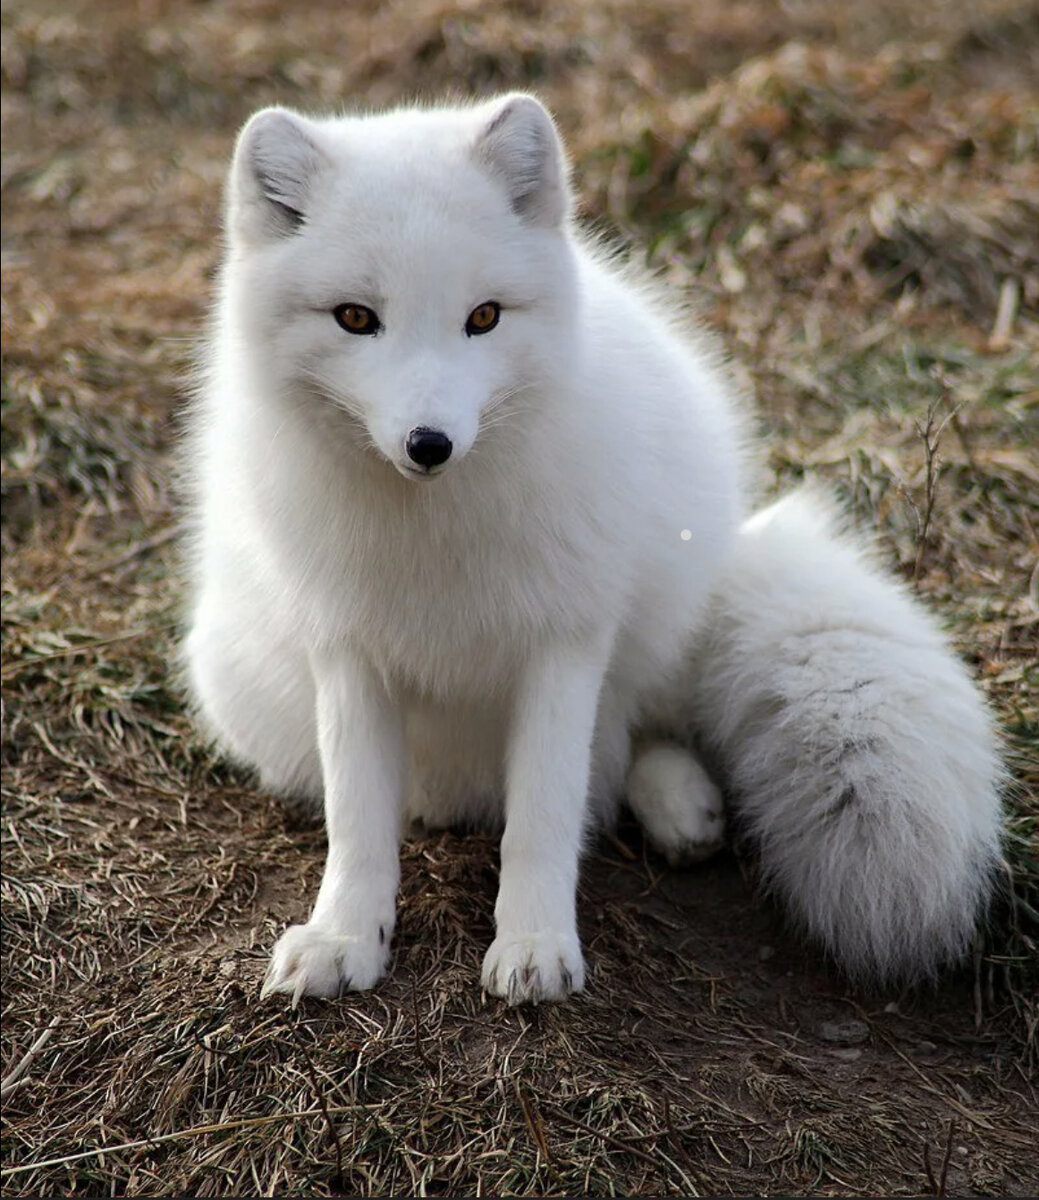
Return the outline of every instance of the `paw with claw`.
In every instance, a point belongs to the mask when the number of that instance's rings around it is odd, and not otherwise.
[[[283,993],[291,996],[294,1008],[302,996],[336,997],[349,990],[362,991],[370,988],[385,974],[389,953],[389,939],[382,925],[367,935],[343,935],[309,923],[289,927],[275,945],[261,994]]]
[[[488,993],[503,998],[511,1005],[563,1000],[569,994],[583,990],[585,970],[579,941],[576,935],[546,932],[513,935],[499,934],[485,955],[482,974],[482,985]]]

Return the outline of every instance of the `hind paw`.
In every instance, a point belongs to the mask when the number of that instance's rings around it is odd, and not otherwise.
[[[652,844],[675,866],[701,861],[717,852],[724,845],[725,827],[724,810],[721,792],[691,754],[678,746],[657,745],[642,753],[632,767],[628,782],[628,802]]]

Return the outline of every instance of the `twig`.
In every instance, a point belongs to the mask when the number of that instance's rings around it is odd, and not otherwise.
[[[945,1197],[949,1164],[951,1158],[953,1141],[955,1129],[955,1118],[950,1118],[949,1126],[939,1179],[935,1178],[931,1162],[929,1143],[925,1142],[923,1149],[924,1167],[930,1189],[933,1195],[937,1197]]]
[[[9,679],[41,663],[58,659],[78,656],[94,649],[118,643],[161,634],[175,629],[176,625],[171,623],[166,625],[119,634],[86,642],[12,663],[0,671],[0,679]]]
[[[129,1142],[102,1146],[72,1154],[0,1169],[0,1176],[6,1177],[31,1171],[64,1165],[89,1158],[156,1146],[171,1142],[211,1133],[218,1133],[325,1115],[319,1107],[318,1108],[197,1126],[165,1134]],[[332,1107],[326,1110],[329,1115],[335,1115],[356,1112],[356,1105]]]
[[[325,1120],[335,1152],[337,1171],[335,1183],[338,1189],[345,1188],[341,1141],[336,1127],[332,1119],[312,1061],[294,1024],[289,1026],[294,1041],[304,1060],[317,1103]]]
[[[925,1073],[908,1057],[901,1050],[893,1039],[877,1027],[876,1033],[886,1044],[919,1078],[924,1089],[931,1094],[939,1098],[947,1105],[955,1109],[972,1124],[987,1132],[992,1132],[995,1126],[981,1113],[969,1109],[951,1096],[936,1088]],[[1003,1136],[1015,1144],[1025,1144],[1015,1135],[1004,1129]]]
[[[1006,350],[1010,344],[1013,327],[1019,304],[1019,282],[1014,276],[1007,276],[1002,282],[998,299],[996,317],[986,345],[990,352],[998,352]]]
[[[528,1133],[537,1150],[550,1168],[553,1164],[553,1159],[548,1145],[543,1122],[531,1098],[527,1095],[518,1078],[514,1076],[512,1080],[515,1093],[518,1100]]]
[[[552,1111],[555,1118],[572,1127],[598,1138],[620,1151],[631,1155],[654,1166],[659,1168],[659,1159],[653,1155],[641,1150],[630,1142],[616,1137],[602,1130],[598,1129],[572,1117],[559,1107],[552,1105]]]
[[[917,547],[912,578],[914,585],[918,582],[921,573],[936,501],[941,468],[941,460],[938,452],[941,438],[947,425],[959,413],[959,404],[936,426],[935,419],[938,407],[947,397],[943,395],[939,400],[933,401],[928,405],[926,423],[923,427],[916,422],[916,430],[924,444],[926,473],[925,482],[924,511],[922,517],[918,516],[919,526]]]
[[[938,1194],[938,1184],[935,1178],[931,1164],[929,1144],[925,1140],[923,1148],[923,1154],[924,1168],[931,1194],[937,1196]]]
[[[30,1046],[24,1055],[0,1082],[0,1099],[6,1096],[19,1085],[29,1068],[49,1041],[54,1031],[60,1022],[60,1017],[54,1016],[47,1026]]]
[[[946,1195],[946,1187],[948,1170],[952,1152],[955,1127],[955,1118],[950,1118],[949,1127],[944,1155],[939,1182],[938,1196],[943,1197]]]
[[[411,990],[414,1021],[414,1035],[416,1051],[422,1064],[428,1070],[432,1067],[421,1040],[420,1031],[420,1020],[416,987],[414,975],[411,976]]]
[[[121,554],[93,565],[85,572],[84,577],[89,578],[124,565],[164,545],[180,536],[183,532],[182,526],[175,526],[136,543]]]
[[[692,1157],[682,1144],[672,1115],[669,1098],[665,1093],[662,1097],[664,1122],[668,1135],[668,1139],[677,1155],[691,1172],[697,1175],[697,1164],[693,1161]]]

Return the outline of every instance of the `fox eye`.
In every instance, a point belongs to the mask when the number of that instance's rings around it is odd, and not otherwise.
[[[468,336],[486,333],[493,329],[498,323],[501,315],[501,305],[494,301],[488,301],[479,305],[470,313],[465,326],[465,331]]]
[[[342,304],[333,309],[333,315],[340,326],[349,333],[360,335],[375,335],[381,328],[381,324],[375,312],[366,306],[355,304]]]

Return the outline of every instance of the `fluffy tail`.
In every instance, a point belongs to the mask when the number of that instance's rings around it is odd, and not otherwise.
[[[747,520],[695,657],[693,725],[726,774],[738,821],[758,847],[765,881],[852,977],[886,980],[919,978],[964,955],[990,896],[1000,855],[1002,770],[992,721],[975,686],[927,614],[852,541],[836,533],[824,504],[801,491]]]

